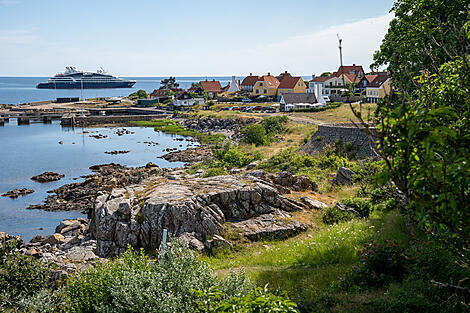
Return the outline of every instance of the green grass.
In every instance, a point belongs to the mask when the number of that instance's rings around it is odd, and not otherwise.
[[[363,244],[372,240],[381,241],[388,239],[393,239],[401,241],[406,245],[409,237],[405,225],[405,218],[397,212],[385,214],[368,219],[359,219],[331,226],[321,226],[306,233],[284,241],[270,241],[258,242],[239,247],[237,251],[223,250],[211,256],[202,256],[212,267],[222,273],[233,267],[243,266],[259,287],[267,284],[270,288],[284,290],[295,301],[309,301],[327,291],[338,278],[346,273],[357,260],[356,251],[362,248]]]
[[[155,131],[159,131],[164,132],[170,134],[175,134],[183,136],[187,136],[196,138],[199,142],[204,143],[215,143],[223,141],[225,138],[225,136],[221,134],[202,133],[191,129],[186,129],[178,123],[178,122],[166,119],[158,119],[160,120],[144,121],[134,121],[130,123],[138,126],[147,127],[154,127]]]

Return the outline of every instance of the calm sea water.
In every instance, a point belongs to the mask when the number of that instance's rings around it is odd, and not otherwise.
[[[156,132],[151,128],[126,127],[136,133],[121,136],[115,135],[116,128],[62,128],[57,120],[51,124],[16,125],[16,121],[13,119],[4,126],[0,126],[0,194],[16,188],[28,188],[36,191],[31,194],[14,200],[4,197],[0,197],[0,230],[12,234],[18,234],[27,240],[38,234],[44,235],[53,233],[56,226],[63,219],[83,216],[80,212],[47,212],[40,210],[25,210],[29,205],[41,203],[47,196],[47,191],[68,183],[82,181],[80,176],[90,174],[89,167],[93,165],[113,162],[129,166],[141,166],[150,161],[162,167],[174,167],[184,165],[179,162],[171,163],[158,157],[164,154],[163,149],[168,148],[184,149],[193,143],[176,140],[177,136]],[[53,171],[66,175],[60,181],[41,184],[30,180],[31,177],[46,171]],[[103,153],[112,150],[130,150],[129,154],[111,155]],[[98,133],[109,136],[104,139],[96,139],[89,136]],[[150,146],[143,141],[159,142],[157,146]]]
[[[25,103],[48,100],[52,100],[58,97],[81,97],[81,90],[64,90],[42,89],[36,89],[35,87],[38,83],[47,81],[48,77],[0,77],[0,104],[14,104]],[[107,89],[87,89],[83,90],[83,98],[89,98],[119,96],[126,96],[140,89],[150,92],[159,87],[161,80],[168,77],[126,77],[126,79],[136,80],[136,84],[131,88]],[[181,88],[189,88],[193,82],[198,82],[205,79],[212,80],[212,79],[219,80],[224,87],[231,81],[231,77],[176,77],[177,82],[179,83]],[[243,79],[242,76],[236,79]]]

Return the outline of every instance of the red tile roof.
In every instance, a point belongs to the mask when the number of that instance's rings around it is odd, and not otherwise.
[[[292,77],[292,75],[286,71],[285,72],[280,74],[280,75],[276,77],[280,82],[285,78],[290,77]]]
[[[220,82],[218,81],[201,81],[200,83],[205,92],[211,92],[216,93],[220,92],[222,88]]]
[[[331,77],[327,76],[323,77],[320,76],[318,76],[311,80],[313,82],[324,82]]]
[[[265,81],[268,86],[268,88],[278,88],[280,84],[279,80],[275,77],[270,75],[264,75],[259,78],[258,81]]]
[[[365,75],[365,77],[370,84],[378,75],[376,74],[374,75]]]
[[[282,79],[278,88],[283,89],[293,89],[301,79],[301,77],[284,76],[284,78]]]
[[[254,84],[258,81],[260,77],[258,76],[254,76],[250,75],[250,76],[245,77],[241,84],[243,86],[254,86]]]
[[[165,97],[167,92],[170,90],[167,89],[157,89],[153,91],[150,95],[150,97]]]

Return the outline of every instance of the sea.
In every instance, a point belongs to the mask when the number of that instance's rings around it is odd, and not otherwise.
[[[19,188],[34,189],[34,193],[15,199],[0,196],[0,231],[22,236],[24,240],[29,240],[37,235],[46,235],[54,233],[55,227],[65,218],[87,217],[78,211],[56,212],[48,212],[41,210],[28,210],[29,205],[42,203],[49,194],[48,192],[65,184],[83,181],[83,176],[91,174],[90,166],[112,162],[134,167],[152,162],[161,167],[178,167],[185,164],[178,162],[169,162],[161,158],[166,148],[174,148],[182,150],[199,144],[187,140],[179,141],[180,136],[156,132],[153,128],[125,127],[133,133],[120,136],[116,133],[117,127],[79,128],[62,127],[59,121],[54,121],[50,124],[34,123],[27,125],[17,125],[16,118],[0,127],[0,194]],[[47,77],[0,77],[0,103],[9,103],[14,104],[50,100],[56,97],[65,97],[80,96],[80,90],[57,90],[57,96],[54,90],[39,90],[34,87],[38,82],[47,80]],[[139,89],[150,91],[159,87],[159,82],[163,77],[145,78],[132,78],[138,81],[132,89],[84,90],[85,98],[127,95]],[[40,184],[29,179],[46,171],[51,171],[66,175],[60,181]],[[192,82],[197,82],[206,77],[186,77],[176,79],[182,87],[189,87]],[[104,152],[114,150],[131,150],[126,154],[109,155]],[[226,83],[232,79],[228,77],[209,77]],[[101,140],[90,136],[98,134],[107,136]]]
[[[56,99],[58,97],[77,97],[82,98],[113,97],[126,96],[142,88],[149,93],[160,87],[161,80],[169,77],[122,77],[126,79],[135,80],[136,84],[131,88],[101,89],[67,90],[57,89],[38,89],[34,87],[39,83],[47,81],[48,77],[0,77],[0,104],[18,104],[43,101]],[[192,83],[196,83],[205,80],[216,80],[220,81],[222,86],[226,86],[233,79],[227,75],[223,77],[176,77],[176,81],[180,87],[186,89],[190,87]],[[236,80],[242,80],[244,77],[237,77]]]

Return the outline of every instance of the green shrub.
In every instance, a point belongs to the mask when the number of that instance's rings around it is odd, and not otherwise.
[[[265,128],[266,135],[274,135],[283,133],[285,130],[285,125],[288,121],[289,120],[287,116],[285,115],[281,115],[279,116],[265,117],[261,125]]]
[[[221,313],[225,312],[229,313],[267,312],[265,313],[283,312],[287,313],[292,312],[299,312],[295,303],[286,298],[285,294],[276,295],[268,292],[267,288],[256,288],[249,293],[243,296],[237,296],[226,299],[223,293],[217,288],[212,288],[207,291],[195,291],[194,294],[200,300],[198,304],[198,312],[217,313]]]
[[[232,167],[242,167],[247,165],[257,159],[261,157],[259,153],[253,154],[246,153],[240,150],[238,146],[230,143],[227,143],[223,145],[217,145],[212,148],[213,153],[216,158],[220,161],[225,162],[227,166]]]
[[[366,244],[363,249],[357,252],[360,263],[356,266],[340,281],[340,285],[347,288],[354,286],[382,286],[393,281],[401,281],[407,271],[407,267],[409,263],[408,258],[407,251],[404,246],[392,240],[381,243],[373,242]]]
[[[203,176],[204,177],[212,177],[216,176],[227,175],[228,174],[226,169],[223,167],[211,167],[206,170]]]
[[[339,102],[335,102],[331,103],[326,105],[327,106],[320,107],[316,107],[305,109],[293,109],[290,111],[295,112],[320,112],[328,110],[333,109],[340,107],[340,106],[345,103]]]
[[[266,131],[262,124],[250,124],[245,127],[239,131],[243,134],[244,138],[244,141],[250,144],[254,144],[257,146],[263,145],[268,142],[267,141]]]
[[[232,273],[224,280],[220,280],[210,269],[207,264],[199,260],[188,248],[176,241],[172,241],[170,246],[160,255],[158,260],[149,260],[142,251],[137,253],[131,248],[120,258],[91,268],[71,279],[67,287],[68,292],[71,303],[71,310],[75,312],[160,312],[170,313],[177,312],[194,312],[198,302],[193,295],[193,290],[206,290],[217,285],[226,297],[237,295],[243,296],[251,289],[251,285],[242,272]]]
[[[357,217],[357,215],[353,212],[341,210],[339,208],[335,207],[329,207],[323,212],[322,217],[322,222],[328,225],[339,224],[337,223],[349,221]]]
[[[373,207],[370,200],[361,198],[360,198],[353,197],[341,200],[341,203],[348,207],[353,209],[358,213],[359,217],[365,218],[369,217]]]
[[[25,297],[31,296],[47,286],[47,280],[50,272],[45,264],[29,256],[21,255],[16,251],[17,242],[12,240],[0,245],[0,308],[6,309],[14,306],[16,302]]]

